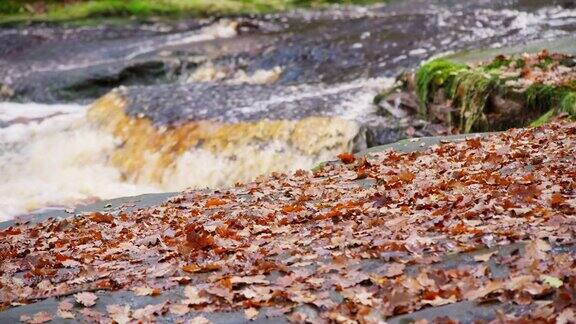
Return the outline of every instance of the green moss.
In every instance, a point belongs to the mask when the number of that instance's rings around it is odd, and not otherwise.
[[[426,118],[429,104],[433,101],[435,95],[441,87],[444,91],[445,99],[451,100],[453,107],[458,109],[458,116],[452,116],[458,120],[457,125],[461,132],[482,131],[490,130],[486,113],[489,98],[496,94],[508,99],[524,102],[527,110],[519,120],[525,120],[526,116],[540,116],[531,124],[539,125],[548,121],[554,116],[560,113],[566,113],[576,119],[576,80],[567,82],[562,86],[535,84],[520,92],[508,88],[505,84],[510,78],[500,77],[501,69],[513,66],[517,69],[521,69],[526,66],[526,61],[520,57],[512,57],[498,56],[489,63],[473,68],[469,66],[455,63],[442,59],[437,59],[423,64],[416,73],[416,93],[420,102],[419,113]],[[551,57],[542,57],[536,65],[542,69],[546,69],[555,62]]]
[[[416,93],[418,97],[420,106],[419,112],[421,116],[426,116],[426,107],[429,100],[429,94],[433,93],[442,86],[450,88],[453,80],[459,72],[469,69],[469,67],[463,64],[458,64],[442,59],[438,59],[426,63],[420,67],[416,73]]]
[[[573,118],[576,118],[576,93],[570,89],[565,87],[555,87],[550,85],[534,84],[527,89],[525,93],[527,107],[532,110],[541,111],[546,111],[546,113],[534,121],[531,125],[540,125],[548,121],[551,117],[560,113],[566,113]]]
[[[545,124],[549,122],[552,117],[553,117],[555,113],[554,109],[550,109],[550,110],[535,120],[530,124],[530,126],[535,127],[537,127]]]
[[[377,0],[345,0],[341,1],[331,0],[198,0],[94,0],[80,1],[46,0],[42,1],[34,0],[0,0],[0,23],[14,23],[39,21],[52,22],[75,21],[106,17],[135,17],[145,19],[152,17],[206,16],[211,15],[227,15],[257,13],[263,13],[284,10],[297,7],[315,7],[335,3],[351,4],[356,3],[364,4],[377,2]],[[44,3],[47,10],[35,12],[29,10],[37,3]]]
[[[540,60],[540,61],[536,66],[540,67],[543,70],[547,70],[549,66],[553,63],[554,63],[554,60],[550,57],[545,57]]]
[[[482,66],[482,69],[486,71],[497,70],[503,67],[508,67],[512,62],[512,60],[507,58],[503,56],[497,56],[493,61],[486,65]]]
[[[558,101],[559,89],[550,85],[534,84],[525,91],[526,104],[529,109],[534,110],[546,110],[557,106]]]
[[[459,108],[459,126],[462,132],[469,132],[472,130],[486,130],[486,119],[484,115],[484,110],[488,99],[493,92],[498,90],[499,84],[499,80],[495,74],[485,72],[484,69],[475,70],[465,65],[459,64],[444,60],[438,59],[429,62],[421,66],[416,73],[416,90],[420,103],[420,112],[422,116],[426,116],[427,106],[435,92],[440,88],[444,88],[447,99],[452,99],[454,106]],[[508,60],[501,60],[497,64],[493,64],[489,70],[497,69],[512,62]]]
[[[564,112],[575,115],[574,107],[576,104],[576,93],[564,87],[555,87],[550,85],[534,84],[525,91],[526,101],[528,108],[535,110],[546,110],[552,108],[556,109],[557,113]]]
[[[459,129],[464,132],[467,133],[473,130],[480,130],[484,131],[488,129],[487,121],[484,113],[487,101],[490,95],[498,91],[499,81],[497,76],[479,71],[475,70],[469,70],[467,71],[461,71],[455,78],[451,88],[447,88],[448,97],[453,100],[455,105],[459,108]]]
[[[558,112],[562,112],[566,113],[571,116],[571,117],[576,118],[576,92],[570,92],[572,91],[565,93],[561,100],[560,101],[558,107]]]

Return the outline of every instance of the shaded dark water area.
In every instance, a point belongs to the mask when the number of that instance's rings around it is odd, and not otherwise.
[[[250,76],[260,70],[282,69],[275,83],[286,85],[321,82],[327,84],[346,82],[360,78],[396,75],[400,70],[412,68],[424,59],[444,52],[514,45],[537,39],[552,39],[570,34],[576,29],[576,14],[573,1],[425,1],[392,1],[386,4],[367,8],[359,7],[318,11],[301,11],[250,18],[223,20],[194,20],[148,24],[103,25],[88,27],[69,27],[42,25],[1,28],[0,33],[0,80],[13,100],[47,102],[84,101],[95,98],[120,85],[147,85],[204,81],[223,82],[234,78],[240,70]],[[208,64],[213,71],[202,78],[190,77]]]

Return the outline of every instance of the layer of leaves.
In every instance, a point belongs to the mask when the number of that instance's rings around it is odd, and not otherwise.
[[[497,302],[521,308],[505,307],[500,320],[547,321],[573,319],[576,297],[575,231],[576,227],[576,123],[552,124],[536,129],[517,129],[493,136],[434,146],[425,152],[403,153],[388,150],[365,158],[341,156],[345,163],[331,163],[314,172],[298,171],[291,175],[277,174],[226,190],[186,192],[159,206],[115,214],[92,214],[69,219],[14,226],[0,232],[0,302],[3,309],[49,297],[76,296],[75,308],[69,300],[60,304],[57,314],[30,315],[23,320],[42,321],[54,316],[90,321],[152,321],[166,313],[184,317],[188,312],[242,310],[248,320],[257,317],[262,307],[271,307],[287,314],[290,321],[359,321],[369,323],[422,309],[469,300],[477,303]],[[183,284],[183,296],[135,310],[126,305],[108,305],[106,314],[87,306],[100,302],[92,290],[131,290],[140,295],[157,295]],[[299,312],[301,305],[311,306],[317,314]],[[362,174],[362,184],[355,181]]]

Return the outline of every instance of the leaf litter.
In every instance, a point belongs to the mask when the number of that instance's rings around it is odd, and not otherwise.
[[[106,322],[153,321],[167,314],[178,316],[202,312],[243,310],[246,319],[254,319],[264,308],[277,310],[291,321],[335,321],[372,323],[425,308],[471,300],[475,303],[494,302],[523,307],[521,312],[510,306],[497,313],[500,321],[572,321],[576,304],[575,232],[576,228],[576,123],[563,122],[532,129],[516,129],[486,137],[436,145],[423,152],[402,153],[390,150],[361,157],[341,154],[342,163],[328,163],[313,172],[299,170],[290,175],[277,173],[232,188],[209,191],[188,191],[158,206],[115,214],[97,213],[62,220],[50,219],[37,224],[20,224],[0,231],[0,308],[5,309],[51,297],[74,296],[77,305],[62,299],[54,316]],[[89,308],[97,303],[99,291],[131,290],[138,296],[157,296],[183,285],[182,296],[133,310],[129,305],[107,305],[105,314]],[[52,314],[23,315],[22,321],[39,322],[51,320]],[[359,185],[350,173],[373,180],[369,185]],[[304,305],[313,307],[315,315],[300,310]],[[191,322],[206,323],[205,317],[194,317]],[[507,270],[496,272],[491,263]],[[510,246],[509,253],[498,250]],[[447,266],[453,258],[461,258]]]

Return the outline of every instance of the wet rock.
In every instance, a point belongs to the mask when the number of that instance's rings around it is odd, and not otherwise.
[[[179,165],[215,163],[221,165],[216,177],[197,179],[202,185],[215,186],[230,185],[237,181],[247,181],[260,174],[297,168],[309,168],[319,162],[330,159],[344,151],[360,151],[372,146],[391,142],[407,137],[406,128],[422,128],[425,124],[410,117],[400,118],[380,115],[372,101],[375,94],[391,84],[385,78],[333,85],[304,85],[300,86],[196,83],[141,87],[122,87],[94,102],[88,114],[90,122],[109,132],[122,142],[111,158],[112,163],[131,179],[158,183],[174,177],[172,173],[179,172]]]
[[[524,127],[528,125],[539,125],[558,115],[576,116],[576,93],[573,85],[576,79],[576,70],[571,63],[576,52],[573,38],[570,37],[549,42],[538,42],[519,47],[452,55],[426,62],[412,75],[403,75],[397,79],[399,86],[392,91],[380,94],[377,98],[379,105],[389,113],[395,113],[412,111],[416,107],[419,115],[425,118],[431,123],[444,125],[448,129],[458,132],[483,131],[499,131],[514,127]],[[564,50],[557,53],[548,52],[547,48]],[[536,47],[543,50],[533,51]],[[511,55],[497,54],[493,53],[506,53]]]
[[[45,25],[0,28],[0,82],[13,89],[17,99],[24,101],[57,102],[91,100],[119,85],[143,85],[186,82],[198,67],[210,64],[222,75],[217,81],[233,80],[237,73],[249,75],[278,68],[283,71],[273,80],[281,84],[321,83],[336,84],[362,78],[393,76],[403,69],[414,67],[422,60],[439,53],[518,43],[540,38],[555,38],[576,30],[571,9],[559,9],[560,2],[518,1],[511,6],[485,1],[478,1],[454,4],[450,2],[413,0],[393,2],[373,7],[338,8],[319,11],[304,10],[281,14],[219,21],[193,20],[143,25],[131,24],[120,26],[76,27]]]

